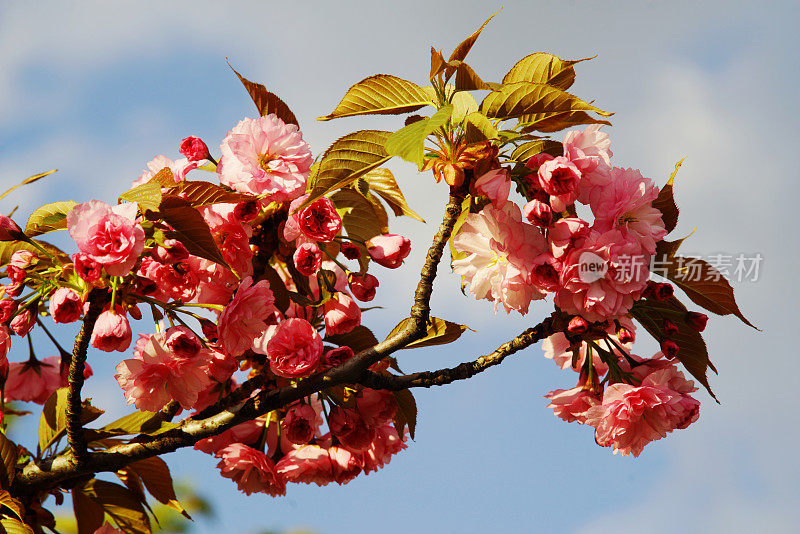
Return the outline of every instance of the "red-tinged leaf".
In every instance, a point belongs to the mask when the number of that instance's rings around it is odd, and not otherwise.
[[[431,48],[431,59],[430,78],[431,80],[445,69],[446,62],[441,52],[436,50],[432,45]]]
[[[673,185],[674,179],[685,158],[683,158],[675,164],[675,167],[668,181],[660,191],[658,197],[654,200],[652,205],[662,213],[662,219],[668,234],[676,227],[679,215],[679,210],[674,200],[673,191]]]
[[[267,90],[264,85],[252,82],[245,78],[231,66],[228,61],[229,66],[237,76],[249,94],[260,114],[263,116],[273,113],[287,124],[299,125],[295,116],[286,103],[273,93]]]
[[[483,81],[467,63],[461,63],[456,70],[455,87],[457,91],[482,90],[489,90],[491,89],[490,85]]]
[[[4,517],[0,519],[0,530],[5,534],[34,534],[34,531],[26,524],[11,517]]]
[[[105,512],[109,515],[119,528],[127,534],[151,534],[151,529],[149,519],[139,496],[121,485],[96,479],[92,479],[85,483],[79,490],[87,497],[102,507]]]
[[[716,374],[716,369],[709,359],[707,348],[700,333],[687,324],[684,319],[686,308],[674,297],[665,301],[651,301],[646,299],[638,301],[631,310],[633,317],[659,342],[663,336],[664,319],[668,319],[679,328],[678,333],[670,338],[679,346],[677,358],[692,376],[696,378],[707,390],[712,397],[717,400],[709,385],[707,378],[707,369],[711,368]]]
[[[77,534],[94,534],[96,530],[103,525],[105,513],[101,505],[89,498],[82,492],[80,488],[76,487],[72,492],[73,511],[77,522]]]
[[[563,147],[562,143],[548,139],[537,139],[522,144],[515,148],[509,159],[523,163],[527,162],[532,157],[541,153],[546,153],[555,157],[563,154]]]
[[[212,235],[209,226],[197,209],[193,208],[189,201],[175,196],[164,196],[158,211],[153,217],[162,219],[174,229],[165,233],[169,237],[178,239],[187,249],[190,253],[217,263],[229,268]]]
[[[174,509],[189,519],[192,519],[178,501],[174,490],[173,483],[169,469],[166,463],[158,457],[152,457],[129,464],[128,468],[138,475],[148,492],[158,501]]]
[[[347,334],[327,335],[324,339],[324,341],[332,343],[338,346],[349,346],[356,353],[373,347],[378,343],[377,339],[369,328],[360,325]]]
[[[358,82],[348,89],[345,95],[330,114],[316,119],[323,121],[343,117],[369,114],[390,115],[409,113],[428,105],[433,105],[427,92],[412,82],[389,74],[376,74]]]
[[[757,329],[741,312],[735,300],[733,288],[725,277],[712,265],[699,258],[679,256],[673,254],[665,256],[657,256],[661,271],[654,269],[657,274],[665,274],[667,278],[681,288],[694,303],[717,315],[734,315],[747,325]],[[662,250],[669,246],[674,246],[674,241],[665,245],[660,245]]]
[[[0,433],[0,461],[2,461],[2,468],[0,468],[0,489],[10,489],[10,485],[14,481],[17,462],[19,458],[19,446],[7,438],[4,434]]]
[[[255,196],[230,190],[210,182],[202,181],[184,181],[179,184],[177,190],[171,194],[179,194],[188,201],[193,207],[197,207],[221,203],[237,203],[256,199]]]
[[[39,423],[39,450],[43,452],[62,437],[67,432],[67,418],[66,413],[67,405],[68,387],[57,389],[44,403]],[[82,402],[81,415],[80,419],[82,424],[86,424],[100,417],[105,412],[91,405],[91,399],[87,399]]]
[[[474,32],[457,46],[449,58],[448,63],[455,61],[463,62],[467,55],[485,27],[493,17],[499,13],[502,9],[489,16],[483,24]],[[445,71],[445,75],[449,79],[456,67],[448,66]]]
[[[573,83],[575,79],[575,72],[573,66],[577,63],[594,58],[587,58],[576,60],[564,60],[552,54],[546,53],[533,53],[518,61],[503,78],[502,83],[506,84],[518,82],[544,83],[566,91]]]
[[[390,170],[383,168],[379,168],[365,174],[359,181],[363,180],[369,186],[367,187],[381,197],[389,206],[396,216],[406,215],[419,221],[426,222],[420,216],[409,207],[393,175]]]
[[[275,305],[281,312],[285,312],[288,308],[290,302],[289,293],[284,282],[276,270],[272,266],[268,264],[264,266],[262,276],[268,281],[275,300]]]
[[[417,405],[412,393],[409,389],[392,392],[397,403],[398,408],[395,422],[398,433],[402,440],[404,432],[403,427],[407,425],[411,439],[415,439],[415,431],[418,413],[417,409]]]

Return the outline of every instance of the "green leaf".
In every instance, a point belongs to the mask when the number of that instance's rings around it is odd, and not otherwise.
[[[44,404],[39,424],[39,449],[42,453],[65,434],[67,429],[67,419],[66,412],[67,406],[68,386],[57,390],[50,396]],[[80,420],[82,424],[86,424],[100,417],[105,412],[91,405],[90,399],[86,399],[82,403]]]
[[[519,118],[521,123],[525,123],[524,131],[538,130],[544,132],[556,131],[578,124],[611,124],[608,122],[591,117],[587,112],[593,112],[606,118],[612,114],[588,103],[569,93],[549,85],[526,82],[519,82],[506,85],[500,90],[489,93],[480,105],[480,109],[487,117],[504,119]]]
[[[46,204],[33,211],[28,219],[24,232],[27,236],[31,237],[54,231],[63,230],[67,228],[66,216],[70,209],[78,203],[72,201],[62,201],[58,202]]]
[[[398,409],[395,418],[395,425],[401,439],[403,438],[404,432],[404,426],[408,426],[410,436],[412,440],[415,438],[415,431],[417,420],[418,411],[416,402],[413,395],[409,389],[392,392],[397,404]]]
[[[453,61],[463,62],[467,55],[485,27],[493,17],[499,13],[502,9],[489,16],[483,24],[474,32],[457,46],[448,59],[448,63],[452,63]],[[449,78],[457,67],[448,66],[445,71],[446,78]]]
[[[174,509],[189,519],[191,518],[183,507],[178,501],[175,492],[169,468],[163,460],[157,457],[151,457],[131,463],[127,467],[138,475],[148,492],[158,501]]]
[[[212,235],[209,227],[201,214],[191,204],[188,200],[175,196],[164,196],[157,212],[153,217],[162,219],[174,229],[164,234],[168,237],[178,239],[190,253],[217,263],[229,268]]]
[[[127,534],[148,534],[152,533],[149,521],[140,498],[134,493],[121,485],[101,480],[92,479],[73,491],[80,491],[87,497],[102,507],[105,512],[109,515],[119,528]]]
[[[425,138],[449,121],[453,111],[453,105],[447,105],[440,109],[432,116],[411,124],[395,132],[386,140],[385,147],[387,154],[396,155],[409,162],[416,163],[421,171],[423,164],[424,144]]]
[[[635,303],[631,311],[632,316],[658,341],[663,337],[663,330],[664,320],[668,319],[678,327],[678,333],[670,338],[679,346],[677,358],[692,376],[696,378],[707,390],[712,397],[716,400],[707,379],[707,369],[711,368],[715,373],[717,371],[709,360],[707,348],[701,334],[688,325],[685,321],[686,308],[674,296],[665,301],[651,301],[647,299],[643,299]]]
[[[502,83],[507,84],[519,82],[541,83],[553,86],[566,91],[573,84],[576,75],[573,66],[577,63],[594,58],[587,58],[576,60],[564,60],[552,54],[538,52],[526,56],[515,64],[503,78]]]
[[[478,104],[473,96],[469,92],[463,91],[456,91],[456,88],[452,84],[445,87],[446,96],[453,107],[453,112],[451,118],[452,124],[461,124],[467,115],[478,111]],[[437,101],[436,93],[433,87],[425,87],[424,90],[432,102]]]
[[[392,75],[378,74],[364,79],[352,86],[346,93],[342,100],[330,114],[316,119],[325,121],[340,117],[370,114],[400,114],[412,112],[432,103],[424,90],[414,83]]]
[[[427,332],[424,337],[409,344],[401,348],[406,349],[419,348],[447,344],[457,340],[465,330],[470,329],[469,327],[434,317],[429,317],[428,322]],[[410,318],[406,318],[396,325],[389,334],[387,338],[404,329],[411,320]]]
[[[183,181],[179,185],[176,191],[171,194],[180,195],[188,201],[191,206],[198,207],[221,203],[238,203],[255,199],[255,196],[230,190],[213,183],[205,181]]]
[[[9,517],[2,517],[0,520],[0,529],[7,534],[34,534],[34,531],[28,526],[19,520]]]
[[[299,126],[297,119],[286,103],[273,93],[267,90],[264,85],[252,82],[245,78],[231,66],[228,61],[229,66],[237,76],[249,94],[260,114],[263,116],[273,113],[285,123]]]
[[[467,115],[464,120],[464,127],[466,134],[466,142],[470,144],[486,140],[499,139],[499,135],[497,130],[490,120],[486,116],[481,113],[476,111]]]
[[[140,410],[132,413],[102,427],[99,432],[111,435],[122,435],[147,434],[159,430],[164,424],[163,415],[159,412],[153,412]]]
[[[299,209],[309,205],[322,196],[336,190],[347,186],[368,172],[380,166],[392,157],[383,146],[392,133],[378,130],[362,130],[345,135],[338,139],[327,149],[313,169],[309,182],[311,187],[309,196]]]
[[[133,188],[123,193],[119,197],[119,202],[136,202],[139,206],[141,213],[150,210],[154,211],[158,209],[162,199],[161,185],[157,182],[151,180],[143,184]]]
[[[509,159],[523,163],[527,162],[532,157],[541,153],[546,153],[555,157],[563,155],[563,147],[562,143],[548,139],[538,139],[521,144],[515,148]]]
[[[407,205],[405,198],[398,185],[392,173],[389,169],[379,168],[365,174],[361,179],[367,183],[369,188],[384,200],[392,210],[396,216],[406,215],[422,222],[426,222],[422,218]]]
[[[56,172],[59,169],[54,169],[52,170],[36,174],[25,179],[18,184],[10,188],[1,194],[0,195],[0,199],[5,198],[9,194],[18,188],[35,182],[39,180]]]
[[[179,183],[176,180],[174,175],[172,171],[169,167],[164,167],[155,174],[147,183],[160,185],[162,189],[163,188],[171,189],[178,187]]]
[[[376,338],[370,329],[362,325],[345,334],[326,335],[324,341],[340,346],[348,346],[356,353],[360,352],[367,349],[375,346],[378,342]]]
[[[4,467],[0,471],[0,489],[9,489],[14,480],[15,476],[17,462],[19,458],[19,446],[7,438],[4,434],[0,433],[0,459]]]
[[[683,158],[676,163],[668,181],[660,191],[658,197],[653,201],[652,206],[661,211],[664,224],[668,234],[676,227],[679,214],[679,210],[674,200],[673,191],[673,187],[674,179],[685,158]]]

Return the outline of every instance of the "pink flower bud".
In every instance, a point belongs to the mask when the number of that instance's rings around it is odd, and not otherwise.
[[[204,336],[207,340],[212,341],[216,340],[218,338],[217,325],[211,321],[204,318],[198,320],[200,324]]]
[[[359,452],[367,450],[371,444],[375,436],[375,428],[367,426],[355,410],[335,406],[331,411],[329,419],[329,426],[332,434],[338,438],[344,447],[354,452]]]
[[[674,359],[677,355],[679,348],[677,344],[674,341],[667,339],[661,341],[661,349],[663,353],[667,359]]]
[[[319,366],[324,370],[332,368],[340,365],[354,356],[353,350],[348,346],[339,346],[341,347],[327,349],[323,355]]]
[[[11,218],[4,215],[0,215],[0,241],[14,241],[18,240],[24,236],[22,230]]]
[[[666,336],[671,337],[675,336],[680,331],[677,325],[668,319],[664,319],[663,324],[663,330]]]
[[[393,394],[389,391],[364,388],[356,395],[356,402],[359,413],[362,419],[367,425],[375,427],[392,420],[394,418],[397,408],[397,404]]]
[[[288,241],[292,241],[302,234],[314,241],[329,242],[337,235],[342,225],[342,220],[332,203],[326,196],[318,199],[306,207],[289,216],[284,227],[284,238]],[[308,195],[304,195],[296,199],[290,204],[289,211],[291,213],[304,202]]]
[[[37,256],[28,250],[23,249],[17,251],[13,253],[7,265],[12,265],[20,269],[26,269],[32,265],[38,262]]]
[[[554,159],[552,155],[543,152],[533,156],[527,160],[524,166],[535,171],[545,162]]]
[[[85,253],[79,252],[72,256],[76,274],[82,279],[89,284],[93,284],[99,280],[102,274],[102,265],[94,260],[92,257]]]
[[[172,264],[183,261],[189,258],[189,253],[185,246],[179,241],[175,239],[166,239],[163,245],[157,245],[151,253],[153,258],[160,263],[165,264]]]
[[[14,317],[11,321],[10,324],[11,329],[18,335],[23,336],[27,334],[35,324],[36,320],[36,316],[29,309],[25,309]]]
[[[395,234],[384,234],[373,237],[366,243],[368,252],[373,260],[380,265],[389,268],[396,268],[403,264],[403,259],[409,255],[411,250],[411,244],[410,240],[403,236]]]
[[[624,344],[631,343],[635,341],[635,334],[625,327],[621,327],[616,331],[616,335],[620,343]]]
[[[325,315],[324,320],[327,334],[332,335],[348,333],[361,324],[361,312],[357,304],[350,296],[345,293],[337,292],[332,299],[328,300],[324,305],[323,309]]]
[[[272,336],[267,343],[266,350],[272,372],[280,376],[291,378],[297,378],[310,375],[318,366],[323,350],[323,343],[319,334],[313,326],[306,320],[297,318],[288,318],[278,324]]]
[[[129,348],[132,338],[132,331],[126,316],[121,310],[114,312],[108,310],[101,313],[96,322],[93,331],[91,339],[91,345],[96,348],[103,351],[108,352],[116,351],[123,352]]]
[[[588,322],[584,318],[579,316],[575,316],[569,321],[567,329],[570,333],[575,334],[580,334],[585,333],[588,329]]]
[[[523,208],[523,213],[526,219],[532,224],[546,228],[551,226],[553,218],[552,210],[549,204],[536,199],[534,199],[527,203]]]
[[[286,415],[281,422],[281,431],[291,443],[299,445],[308,443],[313,437],[317,427],[316,423],[317,415],[313,408],[308,404],[295,404],[287,410]]]
[[[295,266],[300,273],[305,276],[312,276],[318,272],[321,266],[323,257],[321,249],[316,243],[310,242],[304,242],[295,251],[293,258]]]
[[[60,323],[70,323],[79,319],[83,310],[83,303],[81,298],[73,289],[62,287],[55,291],[50,298],[49,307],[50,314],[55,322]]]
[[[685,322],[696,331],[701,332],[705,330],[708,320],[708,316],[702,313],[696,312],[687,312],[685,316]]]
[[[376,296],[376,289],[379,285],[379,281],[375,276],[365,273],[364,275],[356,274],[351,275],[349,285],[354,297],[363,302],[369,302]]]
[[[199,138],[195,136],[189,136],[182,140],[179,147],[179,152],[192,162],[211,158],[207,145]]]
[[[356,245],[350,242],[342,242],[340,248],[340,250],[345,257],[350,260],[360,259],[361,255],[361,249]]]
[[[0,300],[0,323],[5,324],[8,322],[16,311],[18,306],[16,301],[9,299]]]

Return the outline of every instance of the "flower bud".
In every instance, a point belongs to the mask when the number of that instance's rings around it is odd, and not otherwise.
[[[348,333],[361,324],[361,312],[358,306],[352,298],[345,293],[337,292],[332,299],[328,300],[324,305],[323,309],[325,315],[324,320],[327,334],[331,335]]]
[[[18,306],[16,301],[9,299],[0,300],[0,323],[4,324],[8,323],[8,322],[16,311]]]
[[[685,322],[696,331],[701,332],[705,330],[708,320],[708,316],[702,313],[696,312],[687,312],[685,316]]]
[[[308,404],[295,404],[287,410],[286,415],[281,422],[281,431],[292,444],[300,445],[308,443],[313,437],[316,430],[316,423],[317,415],[313,408]]]
[[[403,236],[395,234],[384,234],[373,237],[366,243],[368,252],[374,262],[385,267],[394,269],[402,265],[403,259],[409,255],[411,250],[411,244],[410,240]]]
[[[0,241],[15,241],[25,237],[20,227],[11,218],[4,215],[0,215]]]
[[[27,334],[35,324],[36,320],[36,316],[31,312],[29,308],[26,308],[10,321],[10,328],[19,336],[23,336]]]
[[[175,239],[165,239],[163,245],[157,245],[151,253],[153,258],[160,263],[165,264],[172,264],[186,260],[189,257],[189,253],[185,246],[179,241]]]
[[[175,326],[166,330],[165,346],[176,356],[182,358],[191,358],[197,355],[202,347],[200,341],[194,333],[188,328],[184,326]]]
[[[379,285],[379,281],[375,276],[365,273],[364,275],[356,274],[351,275],[349,283],[353,295],[359,300],[363,302],[369,302],[376,296],[376,289]]]
[[[660,283],[655,286],[653,290],[653,296],[656,300],[660,301],[664,301],[670,299],[674,293],[674,289],[672,285],[668,283]]]
[[[320,363],[320,367],[323,369],[329,369],[340,365],[354,356],[353,350],[348,346],[341,346],[336,348],[327,349],[322,356]]]
[[[244,223],[247,223],[253,220],[259,212],[259,203],[255,199],[238,203],[234,209],[234,216]]]
[[[76,274],[82,279],[89,284],[93,284],[99,280],[102,274],[102,265],[97,262],[87,254],[80,252],[72,256]]]
[[[528,221],[533,225],[547,228],[552,225],[553,215],[550,205],[539,200],[534,199],[527,203],[523,208],[523,214]]]
[[[580,334],[585,333],[588,329],[588,322],[584,318],[579,316],[574,316],[569,322],[567,328],[568,331],[573,334]]]
[[[625,344],[631,343],[635,341],[635,334],[627,328],[621,326],[621,327],[616,330],[616,335],[620,343]]]
[[[397,404],[393,394],[385,390],[376,390],[365,388],[358,392],[356,399],[356,403],[360,416],[365,423],[370,426],[380,426],[386,422],[394,418],[397,408]]]
[[[679,348],[677,344],[674,341],[667,339],[661,341],[661,349],[663,353],[667,359],[674,359],[677,355]]]
[[[361,255],[361,249],[356,245],[350,242],[342,242],[340,248],[340,250],[345,257],[350,260],[360,259]]]
[[[70,323],[79,319],[83,310],[83,303],[81,298],[73,289],[62,287],[55,291],[50,298],[49,307],[50,314],[55,322],[60,323]]]
[[[199,161],[205,159],[210,159],[210,154],[207,145],[199,138],[195,136],[189,136],[182,140],[179,147],[179,152],[187,158],[190,162]]]
[[[320,248],[316,243],[310,242],[306,242],[297,247],[294,253],[293,258],[295,266],[300,273],[305,276],[313,276],[321,267],[323,254]]]
[[[100,314],[95,324],[91,339],[92,346],[106,352],[118,351],[123,352],[129,347],[132,339],[132,331],[124,312],[118,309],[116,313],[110,310],[106,310]]]
[[[678,334],[679,330],[678,326],[674,323],[668,319],[664,319],[663,324],[663,330],[666,336],[673,337]]]

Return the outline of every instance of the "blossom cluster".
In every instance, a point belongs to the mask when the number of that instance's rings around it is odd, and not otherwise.
[[[131,187],[161,189],[159,199],[170,197],[200,216],[221,256],[213,259],[184,238],[175,219],[148,211],[138,202],[123,202],[113,206],[97,199],[72,206],[65,215],[65,224],[78,249],[72,256],[54,263],[47,250],[18,250],[7,264],[0,308],[0,377],[6,401],[45,402],[56,389],[66,386],[70,354],[57,345],[60,355],[39,360],[31,349],[29,361],[7,363],[12,335],[27,336],[43,314],[62,324],[76,322],[88,315],[92,297],[103,304],[91,334],[90,346],[108,353],[133,351],[116,365],[116,379],[128,404],[155,413],[171,404],[196,414],[238,389],[241,371],[271,387],[283,387],[343,363],[355,355],[349,345],[329,342],[327,338],[346,335],[362,325],[359,303],[375,298],[379,280],[366,270],[370,262],[391,269],[399,267],[410,252],[410,240],[397,234],[378,234],[363,242],[346,237],[338,207],[327,196],[303,206],[313,157],[298,128],[273,114],[241,121],[222,139],[218,163],[203,140],[188,136],[180,145],[181,159],[156,156]],[[397,406],[392,393],[353,386],[340,398],[331,393],[288,406],[197,444],[198,448],[219,457],[221,475],[235,480],[244,493],[284,494],[286,482],[345,483],[362,472],[369,473],[388,463],[391,456],[405,448],[405,428],[393,424]],[[190,173],[215,172],[220,182],[212,189],[222,200],[196,199],[186,187],[208,182],[190,181]],[[131,320],[142,320],[142,307],[151,309],[157,331],[134,338]],[[19,238],[14,221],[2,219],[11,231],[8,240]],[[378,362],[374,370],[384,372],[389,362]],[[359,260],[357,267],[345,265],[348,260]],[[322,434],[323,414],[328,430]],[[27,286],[34,294],[21,295]]]

